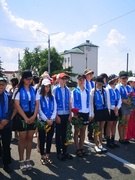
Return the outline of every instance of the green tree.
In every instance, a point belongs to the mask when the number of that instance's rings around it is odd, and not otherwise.
[[[25,50],[23,59],[21,60],[19,64],[20,66],[20,71],[22,71],[26,69],[31,69],[31,70],[39,72],[39,74],[40,76],[43,72],[48,70],[48,49],[42,50],[42,52],[40,46],[39,46],[35,48],[34,49],[31,53],[29,50],[29,48],[26,48]],[[57,71],[61,71],[62,69],[63,57],[60,55],[59,54],[54,47],[50,49],[50,71],[51,69],[50,75],[54,74]]]
[[[3,71],[4,71],[4,68],[2,68],[2,63],[3,63],[0,59],[0,77],[5,77],[5,75]]]

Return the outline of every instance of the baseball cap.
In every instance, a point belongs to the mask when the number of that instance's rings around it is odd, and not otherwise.
[[[43,80],[41,85],[48,86],[46,85],[51,85],[51,83],[49,79],[43,79]]]
[[[33,78],[32,73],[30,70],[26,70],[22,72],[22,78],[25,79],[32,79]]]

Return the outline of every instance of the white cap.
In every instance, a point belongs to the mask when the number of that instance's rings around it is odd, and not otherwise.
[[[41,85],[48,86],[46,85],[51,85],[51,83],[49,79],[43,79],[43,80]]]
[[[129,77],[128,80],[128,82],[133,81],[131,82],[135,82],[135,77]]]

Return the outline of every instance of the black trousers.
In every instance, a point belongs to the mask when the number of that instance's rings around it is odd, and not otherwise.
[[[60,117],[61,121],[61,122],[60,124],[56,123],[56,146],[57,154],[59,155],[61,153],[66,154],[67,150],[67,146],[64,145],[64,144],[66,141],[66,136],[67,124],[69,116],[69,114],[65,115],[57,115]],[[61,151],[62,148],[62,153]]]
[[[0,129],[0,133],[2,142],[2,151],[3,161],[3,165],[7,165],[11,163],[11,154],[10,149],[11,135],[11,128],[6,128],[1,130]]]
[[[45,155],[44,148],[46,142],[46,153],[49,154],[50,154],[50,152],[52,141],[53,136],[54,132],[54,123],[53,123],[50,130],[46,133],[46,131],[44,130],[38,130],[39,134],[39,140],[40,144],[39,149],[40,147],[40,153],[41,155]]]

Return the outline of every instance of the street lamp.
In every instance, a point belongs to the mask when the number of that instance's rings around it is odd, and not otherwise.
[[[48,44],[48,72],[50,75],[50,35],[58,34],[59,32],[51,34],[49,34],[40,30],[37,30],[37,31],[47,35],[48,37],[48,42],[47,40]]]

